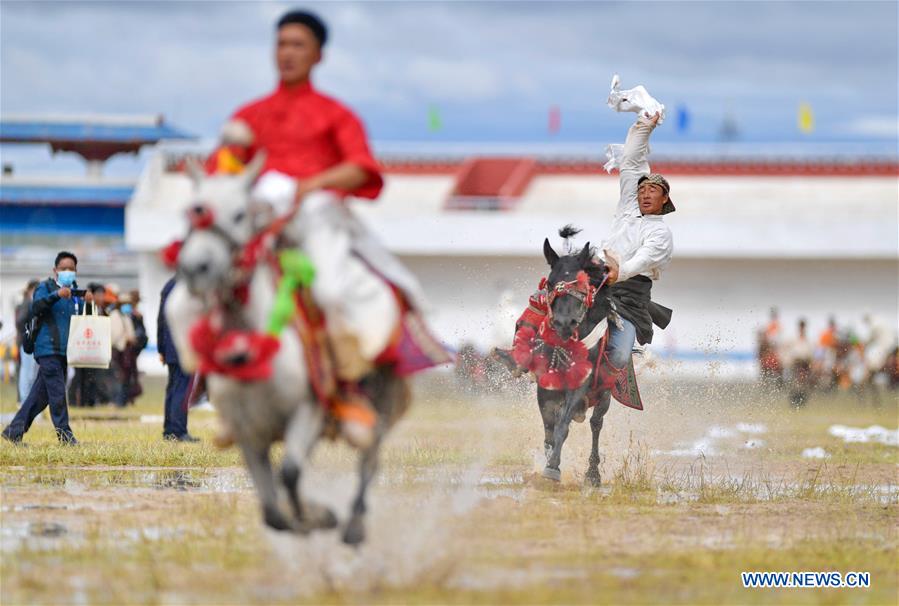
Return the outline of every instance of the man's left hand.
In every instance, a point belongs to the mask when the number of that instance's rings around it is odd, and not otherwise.
[[[616,283],[618,279],[619,272],[617,266],[613,265],[607,265],[607,271],[608,279],[607,281],[609,285]]]

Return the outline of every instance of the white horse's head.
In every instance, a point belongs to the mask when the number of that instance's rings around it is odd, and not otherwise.
[[[265,162],[265,156],[259,152],[244,172],[236,176],[228,175],[205,176],[197,162],[188,162],[188,170],[194,182],[194,191],[188,213],[192,224],[192,228],[179,253],[177,267],[179,278],[194,296],[207,300],[216,293],[232,285],[235,256],[255,233],[255,219],[250,200],[250,191]]]

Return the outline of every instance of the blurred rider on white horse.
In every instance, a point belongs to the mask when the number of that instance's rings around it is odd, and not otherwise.
[[[291,212],[296,212],[300,232],[285,230],[286,246],[299,246],[315,266],[316,276],[311,288],[314,301],[324,310],[338,388],[331,411],[353,442],[366,442],[376,421],[369,401],[357,384],[379,365],[395,364],[408,374],[449,360],[445,351],[429,334],[420,320],[423,298],[417,281],[373,236],[348,208],[347,197],[375,200],[384,185],[380,168],[371,153],[362,123],[353,112],[338,101],[315,90],[310,75],[321,60],[328,33],[325,25],[314,13],[291,10],[277,21],[275,59],[280,81],[275,91],[238,109],[223,129],[222,146],[206,161],[208,173],[240,173],[258,152],[265,154],[265,163],[253,193],[253,219],[258,229]],[[413,360],[408,360],[410,341]]]

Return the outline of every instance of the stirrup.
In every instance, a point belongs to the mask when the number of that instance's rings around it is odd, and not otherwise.
[[[377,416],[372,406],[366,397],[360,393],[340,394],[332,405],[331,414],[339,424],[339,432],[349,444],[358,449],[367,449],[373,444],[375,437],[375,428],[377,421]]]

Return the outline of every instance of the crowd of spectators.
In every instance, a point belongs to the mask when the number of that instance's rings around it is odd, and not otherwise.
[[[782,326],[777,309],[772,307],[768,323],[758,333],[758,358],[762,381],[777,389],[788,389],[793,406],[803,406],[813,390],[854,392],[861,397],[869,397],[878,403],[882,389],[899,390],[899,354],[896,329],[868,314],[863,315],[859,331],[849,324],[840,326],[835,317],[830,317],[826,326],[816,339],[809,335],[807,321],[803,319],[798,320],[795,334],[788,335]]]
[[[67,386],[68,406],[90,407],[111,404],[122,407],[132,404],[142,391],[137,365],[137,358],[149,342],[140,307],[141,297],[137,290],[123,292],[114,284],[88,283],[86,291],[93,294],[93,303],[84,303],[83,313],[96,313],[110,318],[112,349],[112,359],[109,369],[93,369],[83,368],[69,369],[67,376]],[[27,285],[15,310],[16,320],[15,347],[7,347],[8,356],[14,363],[19,405],[25,400],[37,376],[37,364],[33,354],[25,353],[22,347],[25,327],[35,289],[41,283],[37,280],[32,280]]]
[[[143,392],[137,360],[149,341],[140,306],[141,298],[139,291],[122,292],[116,284],[89,283],[82,290],[77,283],[77,257],[63,250],[56,257],[51,277],[29,281],[16,308],[15,339],[0,337],[0,354],[2,377],[5,382],[14,375],[17,385],[18,410],[0,435],[9,442],[20,443],[33,422],[48,405],[60,442],[77,444],[68,422],[68,406],[89,407],[112,405],[122,408],[132,405]],[[196,442],[186,429],[189,403],[198,400],[203,393],[195,375],[186,374],[182,369],[162,311],[156,320],[160,360],[167,368],[169,377],[166,387],[163,437],[170,440]],[[71,318],[78,313],[109,317],[111,358],[108,368],[73,368],[68,365],[67,348]],[[164,308],[166,298],[175,283],[172,278],[160,294],[160,311]]]
[[[140,294],[137,290],[121,293],[115,284],[90,283],[87,288],[93,294],[97,314],[110,317],[112,357],[109,369],[76,368],[73,373],[68,384],[68,401],[70,406],[81,407],[90,407],[108,404],[123,407],[131,405],[142,392],[137,365],[137,358],[149,342],[140,308]],[[94,313],[89,303],[85,313]]]

